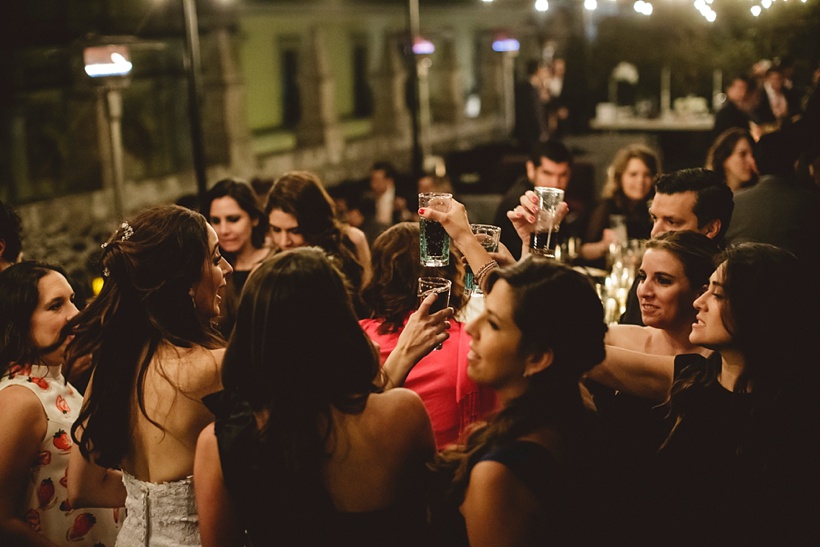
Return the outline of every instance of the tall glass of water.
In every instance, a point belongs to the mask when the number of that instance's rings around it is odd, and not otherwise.
[[[451,290],[451,281],[442,277],[420,277],[418,280],[418,305],[431,293],[437,293],[437,298],[430,307],[429,314],[433,314],[444,309],[449,306],[449,302]],[[442,345],[440,344],[434,349],[441,349]]]
[[[433,267],[449,266],[450,244],[450,238],[440,223],[422,218],[420,218],[420,258],[422,266]],[[419,208],[431,209],[442,212],[449,212],[452,200],[452,193],[420,193],[419,198]]]
[[[484,224],[470,224],[471,231],[487,252],[497,252],[500,238],[501,228],[497,226]],[[482,295],[483,293],[479,287],[474,284],[474,275],[468,263],[465,268],[465,290],[470,292],[475,295]]]
[[[564,191],[556,188],[540,187],[535,187],[534,191],[539,200],[539,210],[536,217],[534,230],[531,237],[530,252],[535,255],[551,258],[555,258],[555,248],[556,240],[554,236],[560,225],[555,221],[559,207],[564,198]]]

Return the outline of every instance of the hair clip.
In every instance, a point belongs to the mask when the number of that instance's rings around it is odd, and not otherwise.
[[[106,278],[110,276],[110,270],[106,267],[104,267],[102,272],[104,277],[106,277]]]
[[[132,237],[134,233],[134,230],[127,221],[126,221],[121,224],[122,234],[120,241],[126,241]]]

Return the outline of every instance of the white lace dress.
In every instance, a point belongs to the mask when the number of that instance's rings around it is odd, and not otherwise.
[[[200,541],[197,511],[192,477],[172,482],[160,483],[143,482],[124,471],[123,481],[127,491],[126,505],[126,516],[116,542],[117,547],[177,547],[200,546]]]

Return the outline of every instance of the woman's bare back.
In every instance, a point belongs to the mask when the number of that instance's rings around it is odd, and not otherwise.
[[[136,389],[133,394],[131,418],[131,443],[122,463],[123,468],[139,480],[155,483],[176,481],[192,475],[195,448],[198,435],[205,426],[213,420],[213,416],[201,402],[202,396],[221,390],[221,364],[225,349],[210,350],[200,347],[186,349],[166,346],[159,349],[149,365],[145,376],[143,390],[146,415],[140,410]],[[161,425],[157,427],[151,420]]]
[[[423,493],[423,477],[426,463],[431,460],[435,449],[432,427],[421,400],[415,393],[402,389],[395,389],[384,393],[369,395],[365,410],[359,414],[347,414],[333,410],[334,426],[337,432],[331,459],[325,470],[327,486],[337,510],[344,512],[362,512],[378,510],[394,504],[402,498],[415,495],[415,489]]]

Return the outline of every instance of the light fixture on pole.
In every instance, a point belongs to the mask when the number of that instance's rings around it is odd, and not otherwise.
[[[129,83],[129,77],[133,68],[128,44],[134,40],[129,37],[107,37],[98,39],[83,48],[83,58],[84,72],[100,90],[105,100],[105,112],[108,123],[108,132],[110,144],[111,176],[111,185],[113,196],[113,206],[115,217],[120,220],[124,215],[124,174],[122,132],[122,91]]]

